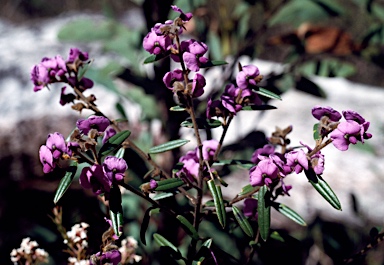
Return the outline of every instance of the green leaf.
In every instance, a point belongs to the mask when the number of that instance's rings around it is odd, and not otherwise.
[[[195,240],[198,240],[199,238],[199,236],[196,230],[192,224],[183,216],[178,214],[176,218],[180,221],[183,226],[184,230]]]
[[[253,238],[254,236],[254,232],[249,222],[242,212],[236,206],[232,206],[232,210],[234,214],[234,216],[239,225],[246,235]]]
[[[145,234],[149,224],[150,218],[151,209],[152,210],[156,208],[157,207],[149,207],[146,211],[144,215],[143,220],[141,224],[140,233],[140,237],[141,241],[145,246],[146,244],[146,239]]]
[[[282,242],[285,242],[284,238],[276,231],[273,231],[270,236],[272,239]]]
[[[171,197],[175,195],[175,193],[170,192],[166,193],[168,192],[160,192],[162,193],[157,193],[156,195],[151,198],[156,201],[159,200],[166,198]]]
[[[170,108],[170,111],[185,111],[186,109],[180,106],[174,106]]]
[[[190,141],[188,140],[183,139],[179,139],[177,140],[173,140],[157,146],[155,146],[149,149],[149,154],[155,154],[165,152],[170,150],[175,149],[184,145]]]
[[[122,147],[116,152],[115,157],[119,158],[123,158],[125,153],[125,149],[126,148]]]
[[[176,246],[175,246],[169,241],[158,233],[154,233],[153,237],[156,243],[161,247],[168,248],[168,251],[169,249],[171,253],[170,254],[176,259],[181,259],[182,257],[180,252],[177,248]]]
[[[265,185],[260,187],[260,189],[258,193],[258,222],[260,233],[261,238],[265,241],[268,239],[270,227],[270,206],[268,205],[269,201],[269,198],[265,198],[268,192],[268,187]]]
[[[213,59],[218,59],[223,58],[222,53],[220,41],[220,37],[218,35],[215,31],[209,31],[208,33],[207,40],[210,48],[211,54]]]
[[[216,120],[212,119],[208,120],[197,118],[196,121],[199,129],[205,129],[221,127],[222,126],[222,122],[220,120]],[[188,120],[183,121],[180,125],[180,126],[189,128],[193,128],[193,124],[190,118],[186,119]]]
[[[60,182],[57,189],[53,200],[55,204],[57,203],[67,190],[72,182],[77,170],[77,163],[73,163],[75,164],[71,166],[66,169],[66,173]]]
[[[204,260],[208,257],[214,257],[213,254],[214,256],[213,252],[209,251],[210,247],[211,249],[212,242],[212,238],[209,238],[203,242],[201,247],[196,255],[192,264],[195,265],[202,265]]]
[[[307,22],[318,22],[326,20],[329,16],[328,12],[321,7],[313,1],[307,0],[293,0],[282,6],[279,10],[268,22],[269,26],[272,26],[278,24],[290,24],[295,27],[299,27],[302,23]]]
[[[101,148],[98,154],[98,156],[104,156],[109,154],[115,150],[119,147],[120,147],[123,142],[129,137],[131,133],[129,130],[124,130],[126,131],[122,131],[116,134],[107,140],[106,142]]]
[[[279,203],[273,203],[273,207],[279,212],[288,218],[292,220],[300,225],[304,226],[308,226],[307,225],[303,218],[297,213],[293,210],[287,206],[283,204]]]
[[[225,207],[221,191],[221,187],[214,184],[216,183],[211,179],[207,183],[210,191],[214,200],[215,207],[217,216],[220,223],[223,228],[226,226],[226,214]]]
[[[242,107],[242,110],[246,110],[247,111],[251,110],[256,111],[262,111],[267,110],[278,109],[274,106],[268,105],[264,104],[266,105],[250,105]]]
[[[315,175],[317,174],[311,169],[308,170],[304,170],[305,173],[309,181],[312,185],[325,200],[331,204],[331,206],[338,210],[342,210],[342,208],[340,202],[338,198],[326,181],[319,175]]]
[[[178,178],[171,178],[169,179],[168,179],[157,181],[158,186],[155,189],[155,191],[167,191],[175,189],[185,184],[183,180]]]
[[[84,19],[78,19],[70,22],[66,24],[59,30],[58,37],[60,40],[71,41],[82,41],[107,40],[113,36],[113,30],[111,30],[111,26],[113,26],[112,21],[105,20],[99,21],[93,20],[95,19],[86,18]]]
[[[321,124],[317,123],[315,125],[314,123],[313,130],[313,137],[315,141],[321,140],[321,136],[319,130],[319,125]]]
[[[144,64],[152,63],[167,57],[171,54],[170,53],[169,50],[168,52],[156,55],[151,55],[144,60]]]
[[[256,89],[253,90],[256,92],[256,93],[261,95],[272,99],[276,99],[281,100],[281,97],[278,95],[266,89],[260,87]]]
[[[247,184],[247,185],[243,187],[241,191],[238,195],[239,196],[241,196],[247,194],[251,194],[257,191],[258,191],[259,187],[254,187],[250,184]]]
[[[112,227],[116,235],[119,237],[122,235],[123,225],[123,215],[122,204],[121,193],[118,185],[114,185],[116,186],[112,186],[110,193],[109,204],[110,209],[109,214],[110,212],[110,218],[112,223]]]
[[[222,160],[213,163],[213,166],[233,165],[235,165],[241,168],[248,169],[249,169],[255,165],[250,161],[246,160],[232,159],[228,159],[230,160]]]
[[[201,65],[200,68],[206,68],[210,67],[223,65],[228,64],[226,61],[209,61],[206,63]]]
[[[215,207],[215,205],[214,200],[209,200],[205,202],[204,206],[207,207]],[[229,201],[225,200],[223,200],[224,204],[224,205],[229,203]]]

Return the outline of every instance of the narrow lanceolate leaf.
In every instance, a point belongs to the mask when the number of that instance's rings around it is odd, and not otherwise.
[[[178,214],[176,218],[180,221],[183,226],[184,230],[195,240],[198,240],[199,238],[199,236],[196,230],[192,224],[183,216]]]
[[[307,225],[303,218],[297,213],[293,210],[287,206],[283,204],[279,203],[274,203],[273,206],[276,210],[288,218],[292,220],[300,225],[305,226]]]
[[[179,139],[177,140],[173,140],[160,145],[155,146],[151,148],[150,147],[149,154],[153,154],[165,152],[182,146],[189,142],[189,140]]]
[[[165,58],[170,55],[170,52],[166,52],[166,53],[155,55],[151,55],[144,60],[144,64],[152,63],[154,62],[162,59]]]
[[[200,68],[206,68],[210,67],[224,65],[228,63],[226,61],[214,60],[215,61],[210,61],[206,63],[201,65]]]
[[[320,140],[321,140],[321,137],[319,129],[319,123],[315,123],[317,124],[314,124],[313,129],[313,137],[315,141]]]
[[[250,184],[247,184],[247,185],[243,187],[241,191],[238,195],[239,196],[241,196],[247,194],[252,194],[256,192],[257,190],[258,192],[259,187],[254,187]]]
[[[121,193],[119,188],[118,185],[116,185],[111,187],[110,193],[109,204],[110,209],[109,214],[110,212],[110,218],[112,223],[112,227],[116,235],[119,237],[122,235],[123,225],[123,215],[122,206]]]
[[[119,149],[116,153],[115,157],[119,158],[123,158],[125,153],[125,147],[124,149],[123,147]]]
[[[182,179],[176,178],[172,178],[164,180],[158,181],[157,182],[158,186],[155,189],[155,191],[166,191],[173,190],[183,185],[184,185],[184,181]]]
[[[221,191],[221,187],[216,185],[215,184],[213,180],[209,180],[207,183],[210,191],[214,200],[215,207],[217,216],[218,216],[218,219],[223,228],[226,226],[226,214],[225,207]]]
[[[66,173],[60,182],[57,189],[53,200],[55,204],[57,203],[67,190],[72,182],[77,170],[77,163],[76,163],[72,166],[70,166],[67,170],[66,168]]]
[[[241,168],[249,169],[250,168],[255,165],[250,161],[246,160],[233,159],[229,159],[231,160],[222,160],[213,163],[213,166],[233,165],[235,165]]]
[[[201,247],[196,255],[194,260],[192,264],[195,265],[202,265],[204,260],[209,257],[212,257],[215,261],[216,259],[213,252],[213,251],[210,250],[212,243],[212,238],[210,238],[203,242]],[[218,263],[216,262],[215,262],[216,264]]]
[[[268,191],[268,189],[266,185],[265,185],[261,187],[258,193],[258,222],[260,233],[261,238],[265,241],[266,241],[269,235],[270,225],[270,206],[268,205],[268,201],[266,201],[266,195]]]
[[[170,111],[185,111],[186,109],[180,106],[174,106],[170,108]]]
[[[254,90],[256,93],[269,98],[281,100],[281,97],[278,95],[266,89],[260,87],[260,88]]]
[[[254,237],[254,233],[252,228],[249,222],[242,212],[236,206],[232,206],[232,210],[235,218],[238,223],[245,234],[249,235],[248,236],[253,238]]]
[[[222,122],[220,120],[216,120],[212,119],[208,120],[197,118],[196,121],[199,129],[205,129],[221,127],[222,126]],[[193,128],[194,126],[190,118],[186,119],[188,120],[183,121],[180,125],[180,126],[189,128]]]
[[[338,198],[334,192],[325,180],[320,176],[315,174],[315,173],[312,168],[308,170],[305,170],[305,173],[309,181],[312,185],[325,200],[331,204],[331,206],[338,210],[342,210],[342,208],[340,202]]]
[[[158,193],[151,198],[156,201],[159,200],[170,197],[175,196],[175,193],[171,192],[162,192]]]
[[[169,241],[165,238],[159,234],[155,232],[153,236],[155,241],[160,247],[168,247],[174,251],[175,252],[180,254],[180,253],[176,246],[175,246]]]
[[[140,236],[141,242],[145,245],[146,245],[146,241],[145,234],[149,224],[150,218],[151,209],[152,210],[156,208],[157,207],[149,207],[146,211],[144,215],[140,230]]]
[[[125,130],[118,133],[107,140],[107,141],[101,148],[98,155],[100,156],[104,156],[109,154],[121,146],[122,143],[128,138],[131,133],[129,130]]]
[[[260,111],[267,110],[278,109],[274,106],[268,105],[264,104],[266,105],[251,105],[242,107],[242,110],[249,110]]]

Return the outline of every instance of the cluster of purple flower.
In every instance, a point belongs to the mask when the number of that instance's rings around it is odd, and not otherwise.
[[[329,143],[332,142],[335,147],[342,151],[348,150],[349,144],[355,144],[359,141],[364,143],[364,140],[373,137],[367,130],[370,123],[364,119],[361,115],[354,111],[348,110],[342,112],[346,121],[339,122],[342,116],[339,112],[329,107],[325,107],[315,106],[312,110],[312,115],[320,121],[319,126],[319,130],[321,141],[317,143],[316,147],[312,150],[307,144],[300,143],[308,149],[307,153],[302,149],[296,150],[292,150],[284,154],[275,152],[275,147],[270,144],[265,145],[264,147],[256,150],[251,159],[256,165],[250,169],[250,182],[252,186],[258,186],[267,185],[269,186],[277,180],[280,180],[283,192],[287,194],[291,187],[284,185],[282,179],[289,174],[294,172],[297,174],[303,171],[303,169],[307,170],[311,169],[318,175],[322,174],[324,170],[324,156],[320,151],[325,145],[321,146],[322,140],[329,135],[330,137]],[[313,150],[316,148],[315,153]]]
[[[189,151],[183,156],[179,160],[183,165],[182,169],[178,173],[178,177],[187,177],[190,181],[194,181],[198,178],[199,172],[199,157],[200,157],[198,148],[196,147],[193,151]],[[217,140],[207,140],[202,143],[203,144],[202,149],[203,159],[209,162],[213,162],[214,155],[217,149],[219,144]],[[206,166],[204,166],[203,172],[207,172]]]
[[[213,100],[209,99],[207,106],[206,114],[207,118],[211,118],[215,116],[224,118],[224,119],[230,115],[234,115],[241,110],[243,106],[250,105],[261,105],[262,103],[257,93],[252,90],[256,88],[257,83],[261,80],[262,76],[260,74],[259,70],[256,66],[252,65],[245,65],[247,66],[241,67],[241,71],[237,74],[236,79],[237,87],[233,84],[229,84],[225,87],[225,91],[221,96],[221,100]]]
[[[79,79],[77,74],[80,67],[89,60],[88,53],[82,52],[76,48],[71,48],[69,54],[68,59],[64,60],[59,54],[53,58],[43,58],[40,63],[34,66],[31,71],[31,79],[34,84],[34,91],[36,92],[48,86],[49,84],[61,82],[69,84],[71,87],[75,87],[82,91],[93,87],[93,81],[85,77]],[[60,104],[64,105],[72,101],[76,98],[74,94],[64,94],[66,88],[65,85],[62,89],[61,94]]]

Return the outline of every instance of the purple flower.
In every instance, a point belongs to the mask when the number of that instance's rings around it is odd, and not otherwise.
[[[242,71],[239,72],[236,77],[236,82],[238,86],[238,87],[243,89],[250,88],[256,86],[257,83],[255,79],[257,77],[260,75],[260,71],[259,70],[256,66],[252,65],[247,65],[242,67]]]
[[[330,136],[333,141],[333,145],[338,149],[342,151],[348,150],[349,144],[356,144],[358,140],[362,140],[363,138],[361,134],[362,130],[365,128],[355,121],[351,120],[346,120],[348,121],[342,122],[337,126],[337,127],[331,134]]]
[[[126,161],[124,159],[115,157],[113,156],[107,156],[104,161],[103,164],[103,170],[106,176],[111,182],[118,181],[123,181],[125,172],[128,168]]]
[[[106,141],[117,133],[116,130],[111,127],[109,127],[109,128],[105,130],[104,135],[102,140],[102,144],[105,144],[105,142],[108,142]]]
[[[109,193],[112,184],[112,180],[106,177],[103,171],[103,167],[101,165],[95,164],[90,167],[84,167],[80,175],[79,180],[80,183],[83,188],[88,189],[92,188],[92,191],[97,195],[99,195],[103,193]]]
[[[203,146],[202,149],[203,159],[206,160],[212,160],[217,149],[219,143],[217,140],[213,139],[211,140],[207,140],[202,142]],[[199,153],[196,149],[197,156],[199,159]]]
[[[322,152],[320,151],[319,151],[310,157],[310,163],[314,171],[317,175],[321,175],[323,173],[324,169],[324,155],[320,153]],[[309,152],[310,152],[314,149],[311,148],[307,145],[300,142],[303,146],[307,147],[308,151]]]
[[[358,113],[354,111],[351,110],[347,110],[342,112],[344,117],[347,121],[350,120],[352,120],[358,123],[359,124],[364,124],[366,122],[364,118]]]
[[[53,58],[43,58],[41,62],[42,65],[47,68],[47,69],[51,78],[51,82],[58,81],[67,73],[67,69],[66,64],[62,57],[58,55]]]
[[[199,171],[199,160],[197,154],[196,149],[192,151],[188,151],[185,156],[180,157],[179,162],[181,162],[183,163],[183,167],[180,172],[179,174],[180,176],[180,173],[183,173],[192,181],[196,179],[198,175]]]
[[[184,80],[183,71],[179,69],[175,69],[175,70],[171,72],[167,72],[164,76],[163,79],[163,81],[166,87],[172,90],[173,90],[173,84],[175,81],[179,81],[180,82]]]
[[[312,108],[312,115],[318,120],[322,120],[320,119],[324,116],[326,116],[328,117],[330,121],[335,122],[339,121],[341,118],[341,114],[337,111],[330,107],[326,107],[316,106]]]
[[[244,205],[243,212],[246,217],[250,217],[256,219],[258,218],[257,208],[258,206],[258,202],[256,199],[250,198],[248,198],[244,200]]]
[[[88,133],[91,129],[95,129],[99,132],[104,132],[106,128],[110,125],[110,123],[108,119],[102,116],[92,116],[87,119],[79,119],[76,124],[79,130],[84,134],[88,134]]]
[[[297,174],[299,173],[304,169],[308,170],[308,160],[305,152],[301,149],[297,151],[291,151],[285,155],[287,162],[287,166],[291,167]]]
[[[39,153],[39,157],[41,162],[43,166],[43,172],[47,174],[47,173],[51,172],[55,168],[55,164],[53,162],[53,156],[51,151],[47,146],[43,145],[40,148]]]
[[[282,191],[284,195],[285,194],[289,196],[290,196],[289,194],[289,190],[293,189],[292,188],[292,186],[290,185],[285,185],[284,181],[282,180],[284,179],[280,179]]]
[[[108,264],[117,265],[121,262],[121,253],[119,252],[120,251],[115,249],[105,252],[101,253],[99,252],[93,255],[92,256],[90,260],[90,265]]]
[[[260,155],[268,157],[269,155],[274,153],[275,149],[275,147],[274,146],[270,144],[266,144],[261,148],[256,149],[252,155],[251,161],[255,164],[256,164],[261,160],[257,157]]]
[[[60,99],[60,103],[63,107],[65,104],[72,103],[73,103],[76,98],[76,96],[75,95],[71,93],[67,94],[64,93],[66,89],[66,86],[64,86],[63,88],[62,86]]]
[[[206,81],[203,75],[196,73],[193,79],[192,84],[192,89],[191,94],[192,92],[192,97],[196,97],[194,98],[201,96],[204,92],[204,86],[206,85]]]
[[[270,157],[268,158],[272,159],[272,160],[278,168],[279,170],[279,175],[283,177],[287,176],[288,174],[292,173],[292,170],[290,166],[286,165],[285,156],[279,153],[275,153],[268,156]],[[259,159],[261,157],[260,155]]]
[[[90,58],[89,57],[87,52],[82,52],[77,48],[71,48],[69,54],[69,56],[67,62],[69,63],[73,63],[79,60],[80,61],[86,61]]]
[[[187,21],[189,21],[193,16],[193,14],[191,13],[187,13],[185,14],[180,8],[175,5],[171,5],[171,8],[175,11],[181,13],[180,16],[181,19],[186,22]]]
[[[208,51],[208,46],[204,43],[203,42],[199,42],[193,39],[191,39],[189,43],[185,42],[189,44],[188,46],[183,54],[183,59],[187,68],[191,70],[196,72],[200,70],[201,65],[206,63],[208,62],[208,58],[202,56]]]
[[[143,48],[150,53],[155,55],[160,54],[168,49],[168,48],[172,43],[171,39],[167,36],[162,36],[157,35],[155,31],[152,30],[152,31],[147,34],[143,40]]]
[[[224,112],[224,108],[220,100],[214,100],[213,102],[211,98],[210,98],[207,103],[206,116],[209,119],[216,116],[219,117],[222,112]]]
[[[156,180],[152,179],[150,181],[150,189],[153,190],[157,188],[158,186],[158,184]]]
[[[272,159],[268,158],[266,158],[258,163],[258,164],[250,169],[250,183],[252,186],[256,186],[269,185],[272,183],[273,179],[276,179],[278,175],[278,168],[275,164]]]
[[[67,153],[67,147],[63,135],[57,132],[48,135],[46,143],[47,148],[52,152],[52,155],[54,159],[59,159],[63,153]]]
[[[40,90],[50,83],[50,78],[51,77],[49,77],[47,68],[42,65],[43,64],[38,64],[33,67],[31,71],[31,79],[34,85],[34,92],[36,92]]]

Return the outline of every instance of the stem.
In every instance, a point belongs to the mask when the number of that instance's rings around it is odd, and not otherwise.
[[[225,137],[230,124],[233,118],[233,115],[230,115],[226,123],[224,124],[223,125],[223,131],[217,148],[214,155],[213,160],[214,161],[216,161],[222,147],[224,140]]]
[[[329,139],[325,142],[315,147],[307,156],[310,157],[315,154],[323,148],[327,146],[328,144],[332,143],[333,139],[329,138],[331,139]]]
[[[255,190],[240,196],[237,196],[229,202],[229,205],[232,205],[244,199],[249,197],[251,195],[259,191],[260,187],[256,189]]]
[[[251,252],[250,253],[245,264],[246,265],[251,264],[252,260],[256,250],[255,245],[256,247],[256,244],[258,241],[260,232],[258,228],[258,230],[256,236],[254,242],[255,240],[255,244],[253,245],[252,246]]]

